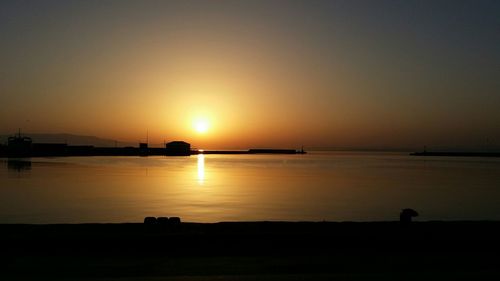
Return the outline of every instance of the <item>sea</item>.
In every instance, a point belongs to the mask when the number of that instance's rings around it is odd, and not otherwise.
[[[187,222],[256,221],[397,221],[402,208],[412,208],[420,214],[415,220],[425,221],[456,220],[500,220],[500,158],[460,157],[425,157],[411,156],[403,152],[339,152],[313,151],[306,154],[288,155],[269,154],[247,155],[194,155],[187,157],[67,157],[16,159],[0,158],[0,223],[101,223],[142,222],[146,216],[178,217]]]

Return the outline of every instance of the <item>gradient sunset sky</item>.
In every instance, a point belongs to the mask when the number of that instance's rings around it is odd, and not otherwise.
[[[388,148],[457,147],[500,147],[500,1],[66,1],[1,1],[0,8],[0,134],[16,133],[18,127],[33,133],[73,133],[129,141],[144,140],[148,130],[150,143],[182,139],[204,148],[287,147],[379,147]]]

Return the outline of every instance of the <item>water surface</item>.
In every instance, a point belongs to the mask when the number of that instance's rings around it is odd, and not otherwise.
[[[70,223],[93,222],[137,222],[148,216],[179,216],[185,221],[207,222],[252,220],[373,221],[398,219],[400,209],[410,207],[419,211],[421,220],[500,220],[500,158],[413,157],[400,153],[313,152],[305,155],[202,155],[187,157],[82,157],[34,158],[29,161],[0,159],[0,223]]]

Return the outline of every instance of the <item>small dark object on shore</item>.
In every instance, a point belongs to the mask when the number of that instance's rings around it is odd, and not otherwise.
[[[169,219],[169,223],[173,225],[179,224],[181,223],[181,219],[178,217],[170,217]]]
[[[150,225],[154,225],[158,223],[157,219],[154,217],[145,217],[144,222],[144,224]]]
[[[157,223],[161,225],[165,225],[169,224],[169,218],[167,217],[158,217],[157,219]]]
[[[400,222],[403,223],[411,223],[412,221],[412,217],[415,217],[419,215],[415,210],[408,208],[404,209],[403,209],[400,214]]]

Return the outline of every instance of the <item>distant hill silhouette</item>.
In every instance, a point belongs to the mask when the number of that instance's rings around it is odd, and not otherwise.
[[[116,145],[123,147],[126,146],[137,146],[138,143],[118,141],[96,137],[97,136],[87,136],[61,133],[57,134],[37,133],[24,133],[22,134],[31,137],[34,143],[66,143],[70,145],[92,145],[98,147],[113,147]],[[6,143],[8,137],[14,134],[2,134],[0,137],[0,143]]]

